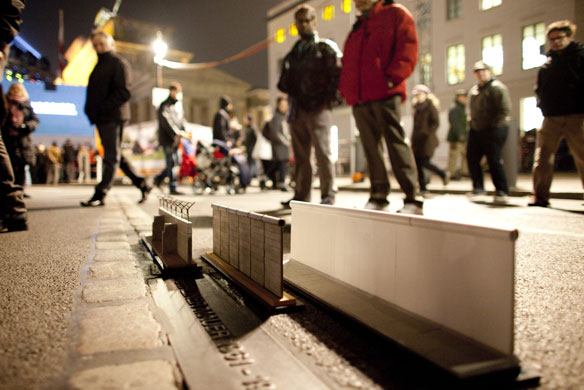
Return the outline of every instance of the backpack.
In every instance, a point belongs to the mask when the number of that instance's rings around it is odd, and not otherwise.
[[[270,121],[269,123],[269,121],[265,123],[263,128],[262,129],[262,136],[266,138],[267,140],[271,141],[270,137],[271,133]]]

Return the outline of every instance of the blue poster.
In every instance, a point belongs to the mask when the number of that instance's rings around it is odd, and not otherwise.
[[[26,81],[24,85],[30,97],[31,104],[35,113],[39,118],[39,126],[34,135],[85,136],[93,136],[94,132],[93,127],[85,115],[84,110],[84,106],[86,98],[86,87],[76,86],[56,85],[56,90],[47,90],[44,83],[40,82],[31,83]],[[1,83],[6,94],[11,83],[5,79]]]

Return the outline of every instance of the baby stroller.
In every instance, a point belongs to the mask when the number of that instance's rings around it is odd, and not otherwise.
[[[193,185],[196,194],[209,193],[214,193],[222,185],[226,187],[226,192],[231,195],[244,191],[251,180],[251,170],[244,155],[238,154],[234,154],[225,142],[218,140],[214,140],[210,145],[204,141],[200,140],[197,143],[196,154],[197,170]]]

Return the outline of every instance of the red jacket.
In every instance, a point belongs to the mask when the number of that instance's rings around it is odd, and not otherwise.
[[[406,99],[406,80],[414,70],[418,57],[418,42],[414,19],[409,11],[401,5],[397,4],[385,5],[380,0],[370,10],[367,17],[361,16],[355,24],[345,43],[339,86],[341,93],[349,105],[375,100],[382,100],[395,95],[401,95],[402,101]],[[388,87],[388,81],[393,82],[393,87]]]

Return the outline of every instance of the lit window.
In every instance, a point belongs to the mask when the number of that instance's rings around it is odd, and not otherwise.
[[[341,6],[344,13],[350,13],[352,9],[352,0],[342,0],[342,4]]]
[[[329,5],[325,7],[324,8],[322,14],[322,18],[324,21],[328,21],[333,19],[335,15],[335,9],[334,5]]]
[[[447,80],[450,85],[461,83],[465,80],[465,49],[463,44],[459,44],[448,47],[447,52]]]
[[[481,10],[486,10],[490,9],[494,7],[500,6],[502,4],[502,0],[481,0]]]
[[[447,0],[447,20],[451,20],[459,18],[462,16],[462,0]]]
[[[291,36],[296,36],[298,35],[298,31],[296,26],[295,23],[293,23],[290,25],[289,32]]]
[[[504,57],[503,52],[502,38],[500,34],[496,34],[491,36],[485,37],[482,40],[482,59],[484,62],[492,67],[493,73],[494,75],[498,75],[502,74],[503,70]]]
[[[522,48],[522,58],[523,56],[522,67],[524,70],[539,67],[546,61],[546,56],[541,53],[541,46],[545,44],[546,39],[545,34],[545,24],[542,22],[523,27]]]
[[[282,43],[285,41],[286,37],[286,33],[284,29],[279,29],[276,31],[275,38],[276,42],[278,43]]]
[[[432,61],[432,57],[430,53],[426,53],[420,57],[420,62],[421,80],[422,84],[427,85],[432,85],[431,75],[432,73],[432,67],[431,69]]]
[[[520,128],[524,131],[528,131],[534,129],[540,128],[544,118],[541,111],[537,106],[537,101],[536,97],[528,97],[526,98],[522,98],[520,102]]]

